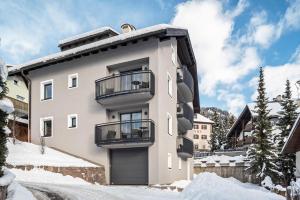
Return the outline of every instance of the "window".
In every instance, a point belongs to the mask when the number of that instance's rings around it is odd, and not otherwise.
[[[199,125],[194,125],[194,129],[199,129]]]
[[[53,134],[53,117],[48,117],[44,118],[41,118],[40,121],[40,133],[42,137],[51,137]]]
[[[206,147],[207,146],[203,145],[203,149],[206,149]]]
[[[169,73],[167,73],[168,83],[168,93],[172,98],[172,79]]]
[[[45,81],[41,82],[40,91],[41,95],[40,93],[41,100],[48,100],[53,99],[53,80],[47,80],[49,81]]]
[[[207,129],[207,125],[201,125],[201,129],[204,130],[206,130]]]
[[[171,58],[173,63],[176,67],[176,53],[174,48],[172,44],[171,45],[171,52],[172,50],[171,55],[172,53]]]
[[[68,128],[77,128],[78,124],[78,118],[77,114],[71,114],[69,115],[68,116]]]
[[[14,80],[14,85],[18,85],[18,80]]]
[[[17,99],[22,101],[26,98],[25,97],[19,96],[21,95],[16,95]]]
[[[167,115],[167,122],[168,130],[168,134],[172,135],[173,134],[172,131],[172,117],[168,112]]]
[[[201,139],[207,139],[207,135],[201,135]]]
[[[199,139],[199,135],[195,134],[194,134],[193,138],[195,139]]]
[[[195,150],[198,150],[199,149],[198,144],[195,144],[194,147]]]
[[[78,73],[74,74],[68,75],[68,88],[71,88],[69,89],[73,88],[77,88],[78,86]]]
[[[182,168],[182,162],[181,158],[179,158],[178,169],[181,170]]]
[[[168,153],[168,160],[167,158],[168,164],[167,162],[168,165],[168,169],[172,169],[172,154],[170,153]]]

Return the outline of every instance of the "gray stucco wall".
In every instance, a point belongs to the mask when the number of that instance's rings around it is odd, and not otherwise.
[[[144,58],[149,58],[149,68],[155,75],[155,96],[148,102],[149,114],[149,118],[155,121],[155,143],[149,147],[149,184],[166,183],[170,183],[176,180],[187,178],[187,161],[182,160],[182,169],[178,170],[179,158],[176,151],[177,126],[176,109],[177,98],[176,77],[176,66],[172,63],[171,56],[171,43],[176,51],[176,40],[172,39],[161,42],[157,39],[152,39],[147,41],[129,45],[125,47],[121,47],[97,54],[43,68],[37,70],[31,71],[29,75],[32,81],[32,108],[31,125],[32,143],[40,144],[40,118],[51,116],[53,117],[53,136],[46,139],[46,144],[103,165],[104,164],[107,182],[109,184],[109,154],[107,149],[97,147],[94,143],[94,130],[95,124],[104,123],[110,121],[109,116],[104,108],[95,101],[95,80],[110,75],[107,66]],[[40,82],[50,79],[53,79],[53,100],[40,102]],[[78,114],[78,129],[67,129],[67,114]],[[74,89],[68,89],[68,75],[78,73],[79,87]],[[171,76],[173,83],[173,97],[169,97],[167,89],[167,70]],[[173,120],[173,135],[169,135],[167,129],[167,112],[171,113]],[[172,153],[172,169],[168,169],[167,162],[167,157],[168,153]]]

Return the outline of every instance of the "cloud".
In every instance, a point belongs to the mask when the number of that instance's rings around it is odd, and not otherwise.
[[[243,45],[239,42],[240,38],[235,36],[233,32],[234,28],[234,19],[243,12],[247,5],[247,1],[239,1],[236,7],[230,10],[225,10],[221,1],[214,1],[208,0],[206,1],[191,1],[179,4],[176,10],[176,14],[172,21],[172,24],[187,28],[189,31],[197,62],[199,75],[201,77],[200,88],[201,92],[211,96],[216,95],[216,89],[218,85],[223,85],[234,84],[241,78],[246,75],[260,64],[260,60],[257,54],[257,50],[251,46]]]
[[[267,95],[271,101],[275,96],[283,94],[285,90],[285,84],[287,79],[289,79],[291,83],[292,96],[293,98],[297,98],[297,89],[295,85],[296,82],[300,80],[300,45],[292,56],[289,62],[285,64],[276,66],[267,66],[264,68],[265,74],[265,84]],[[250,80],[249,84],[255,91],[252,95],[250,99],[255,100],[257,96],[257,81],[258,79],[259,78],[255,77]]]
[[[56,2],[41,2],[37,5],[23,4],[17,3],[13,1],[7,1],[2,3],[1,1],[0,18],[5,19],[10,19],[0,24],[1,34],[0,32],[1,42],[1,50],[6,56],[8,61],[23,62],[25,58],[37,56],[43,51],[47,43],[65,35],[77,33],[80,29],[80,24],[61,6]]]
[[[220,90],[217,99],[221,101],[225,101],[227,105],[228,109],[228,111],[236,116],[240,113],[238,112],[245,107],[245,103],[246,104],[244,95],[243,95],[239,93],[229,93],[229,91],[225,90]]]

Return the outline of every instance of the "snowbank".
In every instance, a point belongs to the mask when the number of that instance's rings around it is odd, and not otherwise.
[[[171,186],[174,186],[178,188],[182,188],[182,189],[189,185],[191,182],[192,181],[186,180],[178,180],[180,181],[176,181],[171,184]]]
[[[0,177],[0,186],[6,186],[12,183],[15,178],[15,175],[9,171],[8,170],[4,170],[4,173],[2,177]]]
[[[15,145],[9,140],[7,143],[8,150],[7,163],[13,165],[13,166],[20,165],[46,166],[50,166],[73,167],[97,167],[97,166],[89,162],[83,160],[55,150],[51,148],[45,147],[45,154],[41,154],[40,150],[40,146],[30,143],[17,141]]]
[[[35,168],[29,171],[25,171],[20,169],[11,169],[11,170],[16,176],[16,180],[18,181],[42,183],[62,184],[66,184],[85,185],[91,185],[91,183],[87,182],[82,179],[78,178],[75,178],[71,176],[65,176],[59,173],[55,173],[47,171],[40,169]]]
[[[259,200],[284,200],[285,198],[281,196],[271,192],[261,187],[247,183],[242,183],[237,180],[232,178],[228,179],[217,176],[215,173],[209,173],[205,172],[207,173],[202,173],[197,176],[195,180],[184,189],[181,195],[182,198],[186,200],[254,200],[252,199]]]
[[[28,190],[22,186],[18,183],[14,181],[13,183],[9,185],[8,190],[7,200],[36,200],[36,199],[29,190]]]

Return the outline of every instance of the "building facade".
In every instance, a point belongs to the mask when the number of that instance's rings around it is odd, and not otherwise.
[[[6,99],[7,98],[13,103],[15,110],[15,111],[8,116],[9,121],[8,122],[8,126],[11,131],[10,137],[15,137],[15,138],[21,141],[29,141],[28,128],[28,112],[29,94],[27,84],[25,79],[20,75],[13,75],[7,77],[6,86],[7,84],[8,91],[6,95]],[[9,69],[13,66],[8,66],[8,70]]]
[[[30,81],[30,94],[31,98],[30,119],[31,135],[33,143],[39,144],[42,136],[48,146],[56,148],[99,164],[104,165],[107,184],[157,184],[170,183],[176,180],[192,178],[192,159],[193,153],[192,130],[194,112],[200,112],[197,75],[197,69],[187,30],[175,28],[169,25],[157,25],[155,26],[120,34],[112,29],[106,27],[61,41],[59,45],[61,52],[23,64],[10,71],[10,74],[24,73]]]
[[[210,151],[210,145],[209,143],[212,132],[212,125],[214,122],[200,114],[195,114],[194,119],[193,131],[194,131],[193,139],[194,145],[194,151]]]

